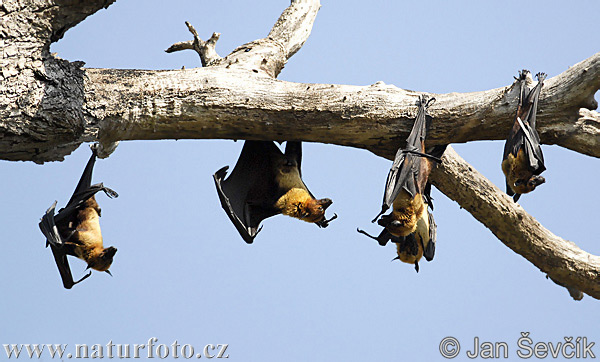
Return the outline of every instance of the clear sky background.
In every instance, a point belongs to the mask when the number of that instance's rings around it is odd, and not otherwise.
[[[385,179],[391,163],[366,151],[323,144],[304,144],[303,176],[314,195],[334,200],[327,213],[340,216],[326,230],[280,215],[267,220],[254,245],[245,244],[220,206],[211,175],[224,165],[234,166],[243,143],[225,140],[123,141],[113,155],[96,163],[93,180],[115,189],[121,196],[114,200],[98,195],[103,212],[101,223],[105,244],[119,248],[110,275],[97,273],[71,290],[64,290],[51,253],[36,223],[55,199],[61,208],[67,202],[91,153],[85,144],[63,161],[44,164],[0,161],[0,238],[5,248],[0,255],[0,343],[102,344],[143,344],[155,336],[158,344],[192,344],[198,353],[205,344],[229,344],[230,361],[442,361],[438,348],[443,337],[456,336],[463,348],[457,360],[466,360],[474,339],[508,342],[510,360],[516,360],[517,340],[526,331],[535,342],[564,342],[564,336],[585,337],[598,343],[593,349],[600,358],[599,301],[587,296],[578,303],[530,263],[506,247],[468,213],[434,189],[438,238],[435,260],[421,263],[420,274],[407,264],[389,261],[396,256],[393,244],[384,247],[356,232],[357,226],[378,234],[379,227],[370,223],[380,208]],[[520,69],[547,72],[550,78],[599,51],[597,39],[600,4],[594,1],[412,2],[325,0],[306,44],[288,63],[279,78],[286,81],[366,85],[381,81],[407,89],[439,93],[480,91],[510,85]],[[163,51],[174,42],[192,39],[183,21],[190,21],[205,40],[215,31],[222,33],[216,49],[223,56],[242,44],[265,36],[290,1],[161,1],[121,0],[68,31],[63,39],[51,48],[66,60],[83,60],[89,68],[177,69],[201,66],[194,51],[167,54]],[[521,205],[551,231],[594,254],[600,254],[596,231],[599,161],[558,147],[544,145],[547,184],[521,199]],[[503,141],[454,145],[458,153],[502,189],[505,182],[500,167]],[[71,258],[74,277],[84,275],[85,263]]]

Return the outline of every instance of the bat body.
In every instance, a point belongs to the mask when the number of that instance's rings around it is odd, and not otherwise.
[[[396,243],[397,251],[397,255],[396,259],[409,264],[414,264],[417,272],[419,271],[419,261],[424,256],[427,261],[433,260],[435,252],[436,234],[436,225],[433,218],[433,214],[431,210],[427,209],[425,213],[418,219],[416,230],[412,233],[405,237],[399,238],[399,242]]]
[[[363,230],[357,229],[358,232],[366,235],[378,241],[381,246],[385,246],[390,241],[396,244],[397,257],[392,260],[399,260],[406,263],[414,265],[417,272],[419,271],[419,262],[423,256],[428,261],[433,260],[435,254],[436,234],[436,225],[433,216],[432,204],[424,203],[424,211],[417,220],[415,231],[405,236],[399,236],[392,234],[387,227],[376,237],[369,234]],[[428,193],[423,199],[430,200]],[[427,189],[430,190],[430,183]],[[384,222],[379,224],[383,226]]]
[[[92,155],[74,192],[67,205],[55,214],[56,201],[42,217],[39,226],[42,232],[46,237],[47,243],[51,248],[65,288],[70,290],[75,285],[91,275],[91,271],[79,280],[74,282],[66,255],[71,255],[84,260],[89,268],[99,271],[104,271],[110,274],[108,270],[112,262],[117,249],[113,247],[104,248],[99,221],[101,210],[95,198],[95,194],[100,191],[105,192],[110,198],[119,197],[117,193],[101,184],[91,185],[91,180],[93,168],[97,156],[96,151],[96,144],[92,148]]]
[[[406,143],[406,147],[398,150],[391,168],[388,173],[381,212],[376,217],[373,222],[377,221],[384,229],[376,238],[361,230],[357,231],[377,240],[383,246],[390,240],[397,244],[398,259],[407,263],[414,264],[418,272],[418,262],[424,255],[428,261],[433,259],[435,248],[436,228],[432,213],[429,208],[433,209],[430,193],[431,186],[428,182],[428,177],[435,162],[439,162],[447,146],[435,146],[425,150],[425,141],[428,119],[432,119],[426,114],[426,109],[435,99],[427,100],[422,96],[418,102],[418,109],[415,121]],[[381,217],[391,206],[392,212]]]
[[[529,91],[527,84],[528,71],[522,70],[518,79],[520,88],[519,103],[515,121],[506,141],[503,154],[502,169],[506,179],[506,191],[509,196],[513,196],[515,203],[521,194],[532,192],[536,187],[546,181],[540,174],[545,170],[544,160],[540,144],[540,139],[536,129],[536,115],[539,96],[546,75],[542,73],[537,74],[538,84]]]
[[[335,216],[328,220],[325,217],[325,211],[333,202],[329,199],[316,199],[306,186],[301,177],[301,162],[302,154],[300,142],[286,142],[285,154],[271,141],[245,141],[241,154],[231,174],[225,179],[228,166],[221,168],[213,176],[221,204],[230,219],[244,240],[250,245],[260,230],[260,221],[275,215],[282,214],[325,227]]]

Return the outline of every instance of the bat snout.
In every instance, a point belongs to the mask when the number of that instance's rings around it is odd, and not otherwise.
[[[326,209],[333,203],[331,199],[327,198],[322,199],[318,200],[319,205],[321,205],[325,211],[325,209]]]
[[[110,247],[105,249],[104,252],[105,257],[111,259],[113,258],[117,251],[118,250],[114,247],[112,246]]]
[[[535,176],[531,178],[530,182],[531,186],[535,187],[540,185],[544,183],[546,181],[544,177],[540,176]]]

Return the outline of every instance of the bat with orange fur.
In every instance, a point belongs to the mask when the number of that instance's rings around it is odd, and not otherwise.
[[[246,243],[251,244],[261,228],[260,223],[265,219],[275,215],[282,214],[315,224],[320,227],[327,227],[330,221],[338,217],[335,215],[329,220],[325,218],[325,211],[333,202],[328,198],[316,199],[303,182],[301,175],[301,163],[302,153],[301,142],[287,141],[284,154],[272,141],[253,141],[249,140],[245,142],[238,160],[231,174],[226,178],[228,166],[223,167],[213,175],[214,180],[222,207]]]
[[[55,214],[56,200],[42,217],[39,226],[47,241],[45,246],[50,246],[65,289],[70,289],[76,284],[91,276],[91,271],[75,282],[72,275],[68,261],[67,255],[74,256],[85,261],[88,268],[108,273],[117,249],[113,247],[104,248],[99,222],[101,210],[95,199],[95,194],[100,191],[104,192],[111,198],[118,197],[117,193],[101,183],[91,185],[92,172],[97,155],[97,145],[92,145],[92,155],[88,162],[72,196],[67,205]]]
[[[372,236],[358,228],[358,231],[378,241],[383,247],[389,240],[397,244],[397,259],[415,265],[415,270],[419,270],[418,261],[424,256],[428,261],[432,260],[435,252],[436,227],[432,213],[433,207],[430,195],[431,185],[428,181],[429,174],[437,161],[441,162],[441,158],[446,148],[446,145],[429,147],[426,151],[425,145],[426,131],[432,118],[427,114],[427,109],[435,100],[422,96],[417,102],[418,109],[413,127],[406,141],[406,147],[398,149],[387,179],[381,211],[372,222],[376,222],[385,229],[376,237]],[[392,213],[381,216],[391,207]]]
[[[540,143],[540,138],[536,128],[536,117],[539,96],[546,74],[542,73],[537,73],[538,83],[530,90],[527,86],[527,82],[530,72],[523,69],[517,79],[520,87],[519,102],[515,120],[505,144],[501,166],[506,179],[506,191],[509,196],[513,196],[515,203],[520,198],[521,194],[528,193],[545,182],[545,178],[539,175],[546,169]]]

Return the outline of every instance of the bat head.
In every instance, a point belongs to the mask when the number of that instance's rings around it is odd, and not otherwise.
[[[422,243],[419,243],[414,235],[415,234],[410,234],[406,237],[401,237],[399,241],[400,242],[396,242],[397,250],[397,257],[392,260],[399,260],[405,263],[412,264],[414,265],[417,272],[419,271],[418,261],[422,258],[424,250],[423,251]]]
[[[541,176],[535,175],[531,177],[530,176],[529,180],[519,179],[514,183],[514,188],[515,192],[519,194],[523,194],[528,193],[534,190],[538,186],[545,183],[545,178]]]
[[[417,226],[417,218],[413,215],[407,215],[394,212],[391,214],[382,216],[378,221],[378,225],[385,227],[393,236],[400,237],[404,237],[412,233],[416,230]]]
[[[534,176],[528,181],[528,185],[534,189],[538,186],[544,183],[545,183],[545,178],[541,176]]]
[[[332,200],[327,198],[319,199],[320,200],[314,199],[309,200],[303,205],[302,214],[302,220],[312,223],[323,221],[325,218],[325,210],[332,204]]]
[[[102,250],[98,255],[88,260],[88,267],[98,271],[108,271],[113,261],[113,258],[117,250],[116,248],[111,246]]]

